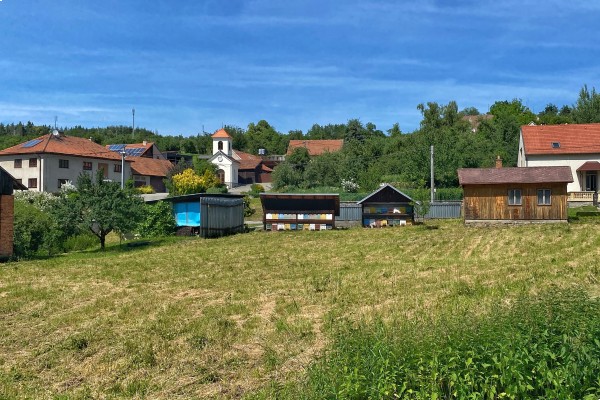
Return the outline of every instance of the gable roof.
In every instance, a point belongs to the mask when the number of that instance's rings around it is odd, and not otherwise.
[[[0,156],[9,155],[44,154],[57,154],[100,159],[121,160],[121,155],[111,151],[101,145],[95,143],[91,140],[72,136],[58,135],[47,134],[38,138],[8,148],[0,151]]]
[[[405,199],[403,200],[408,200],[409,202],[413,202],[414,200],[409,196],[397,189],[393,186],[389,184],[386,183],[378,189],[365,197],[361,200],[357,202],[357,204],[361,204],[364,202],[366,202],[375,197],[379,194],[381,194],[385,191],[389,191],[391,193],[399,196],[403,196]]]
[[[600,153],[600,124],[564,124],[562,125],[527,125],[521,127],[524,149],[526,155],[556,154],[591,154]]]
[[[231,139],[232,138],[224,129],[220,129],[217,131],[212,135],[210,136],[213,138],[227,138]]]
[[[336,139],[334,140],[290,140],[287,151],[287,155],[291,155],[295,148],[304,147],[307,149],[310,156],[315,156],[320,155],[326,152],[335,152],[340,150],[343,146],[344,141],[341,139]]]
[[[262,163],[262,159],[259,157],[248,153],[242,152],[238,150],[233,150],[233,157],[239,161],[240,165],[239,169],[242,170],[255,169]]]
[[[173,168],[173,164],[167,160],[158,159],[154,159],[146,157],[132,157],[128,159],[132,162],[131,167],[132,173],[138,175],[149,176],[166,177],[170,169]]]
[[[573,179],[570,166],[559,166],[557,167],[519,167],[497,168],[464,168],[458,169],[459,185],[484,185],[513,183],[518,184],[541,183],[572,183]]]
[[[0,167],[0,195],[11,195],[13,192],[13,190],[29,190],[25,186],[20,183],[11,175],[7,171]]]

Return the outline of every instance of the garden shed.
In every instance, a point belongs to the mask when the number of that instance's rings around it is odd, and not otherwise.
[[[178,229],[179,234],[197,234],[204,238],[211,237],[217,237],[244,232],[244,212],[243,195],[223,194],[210,194],[201,193],[171,197],[161,200],[172,203],[173,211]]]
[[[484,168],[458,169],[459,184],[463,187],[464,195],[463,206],[465,223],[498,222],[567,222],[567,184],[573,182],[571,168],[567,166],[539,167]]]
[[[362,207],[363,227],[371,227],[401,226],[414,222],[413,199],[394,187],[388,184],[384,185],[358,202]]]
[[[340,203],[338,194],[287,194],[261,193],[260,197],[263,210],[263,226],[266,231],[303,230],[329,230],[335,228],[336,216],[340,216]]]
[[[2,168],[0,166],[0,260],[5,260],[11,257],[13,253],[14,233],[14,203],[13,190],[26,190],[28,189],[24,186]]]

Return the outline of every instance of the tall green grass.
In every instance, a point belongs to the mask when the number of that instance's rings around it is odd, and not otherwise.
[[[490,314],[480,316],[462,312],[458,315],[448,312],[435,319],[399,320],[392,322],[348,323],[336,332],[332,348],[309,369],[307,380],[287,394],[291,398],[320,399],[551,399],[598,399],[600,395],[600,300],[589,298],[583,290],[548,291],[538,296],[523,296],[509,306],[497,305]]]

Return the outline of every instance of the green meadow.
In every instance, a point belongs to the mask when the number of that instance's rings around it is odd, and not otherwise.
[[[456,221],[387,229],[356,229],[320,232],[256,232],[217,239],[171,238],[136,247],[110,245],[105,252],[87,251],[46,259],[0,264],[0,399],[169,398],[468,398],[598,398],[600,369],[600,317],[597,297],[600,293],[600,225],[582,219],[575,224],[483,227],[467,227]]]

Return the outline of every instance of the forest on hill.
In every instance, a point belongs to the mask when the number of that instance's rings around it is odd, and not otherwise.
[[[517,159],[519,127],[531,123],[542,124],[587,123],[600,122],[600,94],[584,85],[575,104],[559,106],[549,103],[542,112],[534,113],[518,99],[495,102],[484,115],[471,106],[460,111],[455,100],[445,104],[431,102],[417,106],[422,115],[420,127],[413,132],[402,132],[398,123],[383,131],[371,122],[364,123],[358,119],[351,119],[345,123],[322,125],[315,124],[305,133],[298,129],[283,133],[263,119],[244,128],[225,125],[225,129],[233,138],[233,148],[257,155],[261,147],[269,154],[284,154],[291,139],[345,139],[344,149],[337,153],[327,154],[311,160],[301,151],[297,151],[275,170],[274,177],[277,186],[306,188],[328,186],[340,187],[341,182],[353,182],[361,190],[370,190],[383,181],[400,183],[405,187],[426,187],[429,179],[429,149],[432,144],[435,150],[436,187],[457,187],[456,169],[463,167],[490,167],[497,155],[502,157],[506,166],[515,166]],[[153,141],[161,151],[175,151],[186,154],[209,154],[212,150],[211,132],[202,132],[192,136],[165,136],[147,129],[118,126],[90,128],[76,126],[59,128],[67,135],[90,138],[99,144],[130,143]],[[0,125],[0,150],[51,132],[53,127],[20,122]]]

